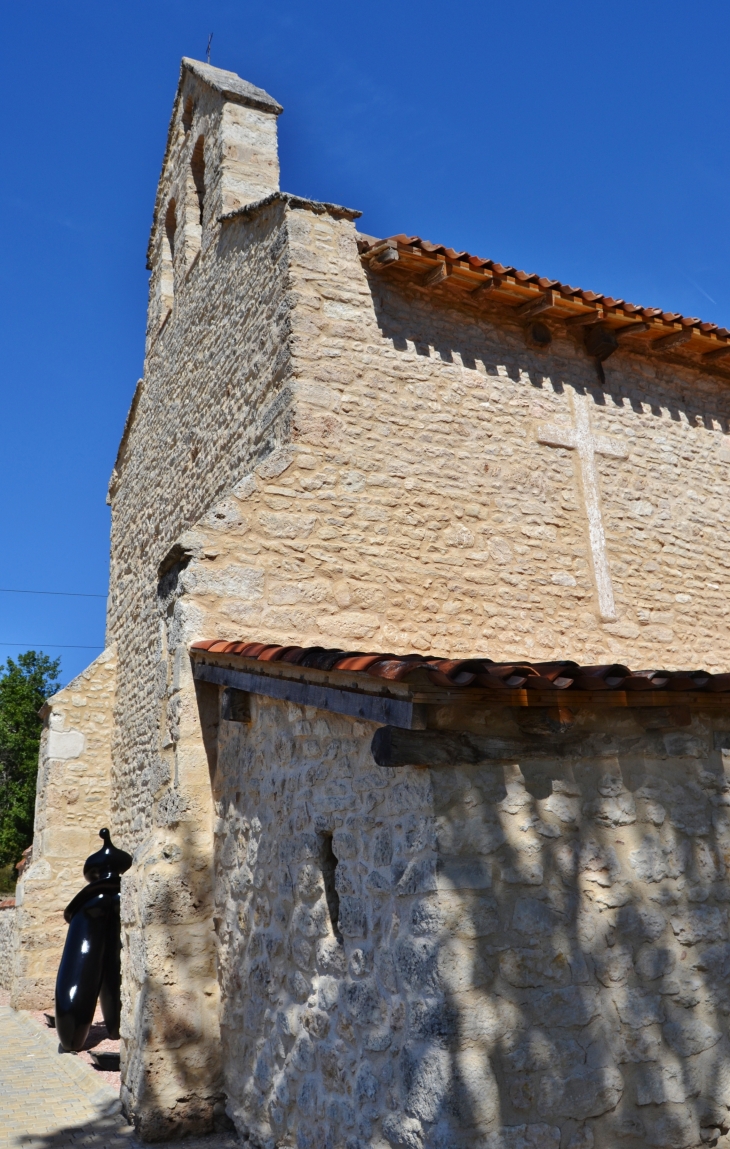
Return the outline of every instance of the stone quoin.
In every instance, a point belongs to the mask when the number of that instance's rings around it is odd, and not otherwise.
[[[279,191],[276,100],[233,74],[183,59],[149,240],[150,291],[144,375],[137,385],[109,486],[112,532],[106,654],[47,705],[32,864],[19,886],[13,957],[13,1000],[41,1007],[63,942],[63,895],[102,825],[135,860],[122,881],[122,1100],[125,1113],[149,1141],[233,1127],[258,1149],[667,1149],[730,1144],[730,636],[727,625],[730,564],[730,332],[699,320],[630,304],[406,235],[377,239],[358,230],[358,212]]]

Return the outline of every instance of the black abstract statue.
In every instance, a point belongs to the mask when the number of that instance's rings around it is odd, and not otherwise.
[[[108,1034],[112,1038],[119,1038],[121,933],[120,924],[120,877],[132,864],[132,857],[112,844],[109,830],[105,828],[98,832],[104,843],[101,849],[87,858],[83,873],[89,885],[78,893],[63,912],[69,927],[56,981],[55,1002],[56,1027],[61,1045],[65,1051],[78,1051],[82,1049],[88,1035],[99,998]]]

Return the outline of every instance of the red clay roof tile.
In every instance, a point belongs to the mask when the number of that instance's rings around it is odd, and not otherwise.
[[[402,682],[425,675],[434,685],[497,689],[534,689],[564,691],[657,690],[703,692],[730,692],[730,673],[712,674],[703,670],[684,671],[646,670],[633,671],[620,664],[581,666],[570,660],[519,664],[494,662],[490,658],[446,659],[416,654],[402,656],[373,652],[355,652],[317,647],[276,646],[271,644],[217,640],[202,640],[191,645],[191,652],[232,654],[264,662],[281,662],[327,671],[346,671],[369,677]]]
[[[534,284],[544,290],[555,290],[566,299],[585,304],[599,304],[604,310],[613,311],[620,310],[628,317],[642,316],[646,320],[658,320],[669,325],[679,323],[685,327],[695,328],[703,335],[713,334],[724,341],[730,334],[730,329],[692,317],[686,317],[678,313],[666,312],[659,308],[645,307],[620,299],[572,286],[487,259],[463,251],[459,251],[425,240],[418,236],[399,234],[386,239],[376,240],[363,237],[359,240],[359,249],[366,260],[370,253],[377,253],[387,246],[408,250],[413,254],[422,253],[430,257],[441,257],[449,263],[467,263],[472,270],[484,269],[500,277],[510,277],[522,286]]]

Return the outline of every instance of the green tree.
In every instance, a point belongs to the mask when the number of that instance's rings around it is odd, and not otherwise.
[[[41,652],[27,651],[14,660],[8,657],[6,664],[0,664],[0,865],[16,862],[25,848],[32,843],[38,756],[42,723],[38,713],[46,699],[58,689],[59,659],[51,659]]]

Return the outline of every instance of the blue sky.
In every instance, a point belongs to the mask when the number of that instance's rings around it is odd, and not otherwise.
[[[727,223],[730,176],[727,49],[730,15],[728,3],[636,0],[609,6],[566,0],[512,3],[374,0],[362,6],[281,0],[274,4],[184,0],[6,1],[0,5],[4,154],[1,200],[0,321],[2,328],[0,447],[0,587],[106,594],[109,518],[104,496],[123,422],[142,364],[147,282],[144,251],[181,55],[204,58],[208,34],[214,32],[211,61],[264,87],[286,107],[279,123],[284,190],[359,207],[362,229],[371,234],[413,233],[588,288],[730,325],[730,246]],[[104,599],[0,594],[0,642],[0,659],[32,645],[61,656],[64,682],[82,669],[104,643]]]

